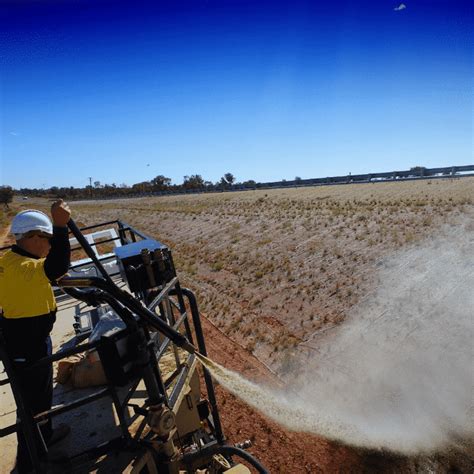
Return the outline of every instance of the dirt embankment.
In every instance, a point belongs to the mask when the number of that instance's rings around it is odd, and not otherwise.
[[[344,321],[351,308],[367,296],[376,285],[375,276],[380,260],[393,252],[436,233],[438,228],[459,218],[474,202],[474,177],[456,180],[380,183],[202,195],[170,196],[72,204],[77,220],[88,223],[120,218],[170,246],[181,281],[196,293],[201,308],[217,326],[273,369],[283,373],[291,366],[291,350],[305,350],[316,345],[320,335]]]
[[[310,434],[289,432],[277,424],[269,420],[218,386],[216,391],[224,432],[231,443],[237,443],[249,439],[253,442],[253,447],[249,449],[267,468],[272,473],[290,474],[309,473],[382,473],[389,474],[402,473],[435,473],[445,474],[474,472],[474,452],[458,451],[430,457],[406,457],[384,452],[374,452],[352,448]],[[209,356],[219,364],[243,374],[248,378],[278,385],[280,380],[245,349],[226,336],[203,316],[202,320]]]

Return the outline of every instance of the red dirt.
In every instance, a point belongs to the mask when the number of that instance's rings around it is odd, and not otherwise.
[[[250,439],[253,443],[253,447],[249,450],[268,468],[271,473],[306,473],[355,472],[363,472],[360,468],[362,460],[360,455],[354,450],[312,435],[289,432],[260,414],[218,386],[216,390],[225,435],[234,443]],[[203,317],[202,321],[207,343],[208,354],[212,359],[228,368],[244,374],[248,378],[268,381],[278,383],[278,379],[262,364],[253,356],[240,346],[224,335],[220,330]]]

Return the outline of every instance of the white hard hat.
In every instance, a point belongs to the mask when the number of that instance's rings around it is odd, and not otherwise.
[[[39,231],[51,235],[53,234],[53,226],[48,216],[43,212],[36,210],[26,210],[17,214],[12,221],[11,231],[15,236],[17,240],[21,238],[21,236],[31,231]]]

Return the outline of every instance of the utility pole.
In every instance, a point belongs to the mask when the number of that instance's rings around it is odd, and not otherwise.
[[[92,197],[92,177],[89,177],[89,181],[90,183],[89,185],[90,197]]]

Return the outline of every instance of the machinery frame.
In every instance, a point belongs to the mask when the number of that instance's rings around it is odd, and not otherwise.
[[[82,250],[90,257],[87,261],[70,267],[76,274],[92,264],[100,276],[66,276],[57,282],[57,287],[68,295],[94,306],[108,305],[125,324],[125,329],[109,338],[102,337],[94,342],[82,342],[81,330],[76,326],[78,344],[71,348],[63,349],[24,368],[26,372],[96,348],[99,352],[108,381],[107,385],[86,396],[34,416],[28,410],[19,387],[18,376],[4,348],[3,336],[0,330],[0,358],[3,362],[8,378],[0,381],[0,385],[10,384],[15,400],[20,421],[0,429],[0,438],[22,429],[35,472],[44,473],[48,471],[41,459],[49,452],[37,424],[105,397],[110,398],[117,414],[121,435],[93,448],[88,449],[69,458],[69,464],[80,458],[97,456],[119,447],[134,453],[144,449],[150,451],[163,472],[173,473],[185,468],[187,473],[209,464],[216,455],[222,455],[231,467],[233,455],[243,458],[262,473],[266,471],[255,458],[240,448],[226,444],[220,419],[213,382],[208,369],[202,368],[207,398],[198,409],[207,430],[192,435],[194,442],[178,455],[173,443],[171,428],[157,439],[156,431],[150,430],[147,436],[143,435],[145,427],[160,423],[154,414],[159,406],[162,420],[164,411],[173,411],[183,389],[196,365],[196,353],[208,356],[196,298],[192,291],[182,287],[176,275],[170,249],[168,251],[173,277],[157,287],[144,258],[143,269],[151,276],[151,287],[131,293],[117,285],[114,280],[121,272],[108,273],[102,263],[111,256],[101,257],[96,250],[97,245],[113,243],[124,246],[151,238],[121,220],[108,221],[79,229],[71,219],[69,229],[79,245],[71,249],[72,253]],[[120,371],[117,377],[117,357],[107,361],[111,346],[115,351],[119,338],[127,338],[127,347],[133,347],[132,368],[129,372]],[[164,381],[159,368],[159,361],[168,350],[174,351],[177,368]],[[116,236],[96,243],[88,241],[84,236],[84,231],[96,231],[106,226],[116,227]],[[145,384],[147,396],[141,406],[129,403],[141,381]],[[131,408],[137,416],[144,417],[134,435],[130,432],[127,414]],[[177,355],[177,347],[188,354],[183,364]],[[119,386],[127,386],[126,395],[121,399],[118,392]]]

